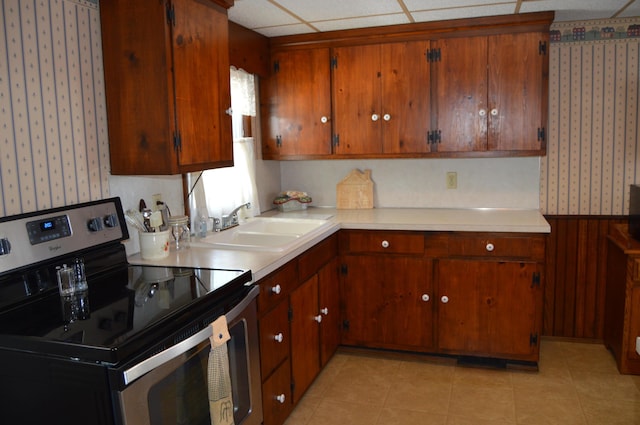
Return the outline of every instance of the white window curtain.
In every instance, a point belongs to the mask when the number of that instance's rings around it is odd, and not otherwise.
[[[234,167],[223,168],[204,171],[198,180],[198,173],[194,173],[189,177],[194,185],[192,192],[191,201],[192,220],[196,220],[197,216],[206,215],[212,217],[219,217],[230,212],[235,208],[247,202],[251,202],[251,210],[242,209],[238,216],[242,218],[260,214],[260,208],[255,175],[255,160],[254,137],[244,137],[243,128],[243,116],[256,117],[255,77],[247,72],[231,67],[231,97],[233,136]]]

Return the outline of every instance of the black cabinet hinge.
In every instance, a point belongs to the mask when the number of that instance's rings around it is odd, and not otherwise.
[[[179,131],[176,131],[174,134],[173,138],[174,150],[176,151],[180,151],[181,149],[181,136]]]
[[[167,23],[173,26],[175,26],[175,10],[173,4],[171,4],[167,3],[166,9],[167,17]]]
[[[276,145],[277,147],[281,147],[282,145],[282,137],[281,135],[277,135],[276,138]]]
[[[349,320],[343,320],[342,326],[343,330],[344,330],[348,331],[350,328],[350,324]]]
[[[279,61],[274,61],[273,65],[273,69],[274,73],[278,73],[280,70],[280,66]]]
[[[345,275],[349,274],[348,273],[348,266],[345,264],[341,264],[340,267],[340,274]]]
[[[334,134],[332,137],[332,143],[334,147],[339,146],[339,142],[340,142],[339,138],[339,134]]]
[[[545,41],[540,41],[539,44],[539,54],[543,56],[546,56],[547,52],[547,42]]]
[[[546,139],[546,132],[544,127],[540,128],[538,128],[537,135],[537,140],[540,142],[544,142]]]
[[[530,334],[530,346],[537,346],[538,344],[538,333],[534,333]]]
[[[338,61],[337,57],[333,56],[335,57],[331,57],[330,61],[330,65],[331,69],[336,69],[338,66]]]
[[[441,50],[442,49],[439,48],[435,49],[428,49],[425,53],[425,55],[427,62],[437,62],[441,61]]]
[[[427,140],[429,144],[432,144],[441,143],[441,131],[439,130],[433,130],[435,131],[427,132]]]
[[[541,281],[541,277],[539,272],[534,272],[532,276],[532,280],[531,287],[532,288],[535,286],[540,287]]]
[[[288,311],[288,318],[289,322],[292,322],[293,320],[293,309],[290,307]]]

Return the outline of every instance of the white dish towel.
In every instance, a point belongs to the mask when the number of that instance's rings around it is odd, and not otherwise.
[[[211,338],[211,349],[208,360],[208,389],[211,423],[213,425],[234,425],[232,392],[228,357],[227,342],[230,338],[226,318],[223,314],[211,324],[213,330],[213,334]]]

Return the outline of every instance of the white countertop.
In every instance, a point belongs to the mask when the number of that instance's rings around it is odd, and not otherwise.
[[[382,208],[362,210],[339,210],[331,208],[311,208],[307,210],[282,213],[277,211],[270,211],[262,215],[269,216],[319,218],[331,220],[334,224],[321,234],[308,239],[304,239],[287,251],[277,252],[233,250],[194,247],[176,252],[170,252],[169,257],[161,260],[148,261],[142,259],[139,253],[129,256],[129,263],[136,264],[252,270],[254,281],[259,280],[340,229],[436,231],[499,232],[550,233],[550,226],[538,210],[488,209],[460,209]]]

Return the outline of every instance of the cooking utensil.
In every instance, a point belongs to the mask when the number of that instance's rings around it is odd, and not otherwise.
[[[142,214],[132,209],[126,210],[125,217],[126,221],[132,226],[136,228],[139,232],[146,232],[148,231],[144,225],[144,219],[142,216]]]

